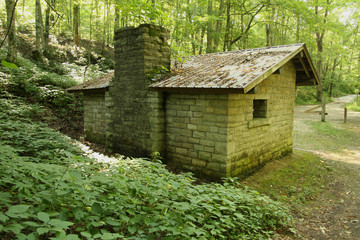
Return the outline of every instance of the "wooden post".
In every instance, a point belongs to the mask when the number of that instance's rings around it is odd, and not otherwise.
[[[324,122],[325,122],[326,104],[326,98],[325,94],[322,94],[322,106],[321,117],[321,121]]]
[[[344,111],[344,123],[346,123],[347,119],[347,109],[345,106]]]

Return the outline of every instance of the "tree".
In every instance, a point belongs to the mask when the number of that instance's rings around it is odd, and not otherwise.
[[[36,56],[41,58],[43,49],[44,43],[44,38],[43,23],[42,16],[41,5],[40,0],[36,0],[35,3],[36,8],[35,9],[35,23],[36,35],[35,46]]]
[[[317,49],[318,53],[317,68],[318,73],[320,82],[317,88],[317,101],[321,101],[322,99],[322,80],[323,60],[323,42],[326,29],[325,29],[324,25],[326,24],[329,11],[330,0],[326,0],[326,3],[323,9],[324,9],[322,19],[323,24],[322,27],[317,27],[315,32]],[[320,13],[318,0],[315,0],[315,15],[319,17],[321,13]]]
[[[77,0],[74,4],[73,9],[73,29],[74,33],[73,36],[74,42],[76,46],[79,46],[80,42],[79,30],[80,18],[80,4]]]
[[[45,17],[44,34],[44,52],[47,52],[48,50],[49,39],[50,29],[50,14],[51,10],[50,3],[47,3],[47,7],[45,13]]]
[[[234,44],[245,38],[249,32],[251,28],[253,28],[257,23],[255,19],[258,14],[260,14],[263,9],[269,4],[269,0],[252,1],[246,0],[237,1],[232,5],[230,0],[228,0],[227,5],[226,27],[224,47],[223,50],[232,50]],[[231,22],[235,22],[237,26],[234,30],[233,37],[231,30],[233,24],[235,24]],[[231,18],[232,16],[236,16],[235,20],[232,21]],[[233,7],[234,13],[231,14],[231,7]]]
[[[6,3],[7,21],[7,37],[8,41],[7,50],[8,48],[7,57],[7,61],[12,62],[16,62],[17,58],[16,33],[15,26],[15,18],[17,0],[16,1],[12,0],[6,0],[5,3]]]

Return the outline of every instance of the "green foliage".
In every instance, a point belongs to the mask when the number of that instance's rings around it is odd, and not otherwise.
[[[115,65],[114,61],[111,59],[106,58],[102,58],[101,60],[100,58],[99,66],[100,70],[106,72],[104,71],[113,70],[115,66]]]
[[[104,164],[81,156],[69,139],[39,123],[32,122],[29,118],[32,107],[22,103],[20,99],[1,99],[0,104],[0,174],[0,233],[3,239],[168,239],[267,239],[273,231],[288,228],[289,218],[286,209],[269,198],[254,191],[239,188],[235,179],[231,179],[222,184],[214,183],[195,185],[193,177],[189,174],[176,175],[168,172],[162,164],[139,159],[119,159],[112,165]]]
[[[4,61],[6,60],[1,60],[1,64],[5,67],[13,69],[17,69],[19,67],[15,64],[10,62]]]
[[[316,104],[320,104],[320,103],[316,101],[316,88],[314,87],[301,87],[297,88],[295,104],[298,105]]]
[[[360,112],[360,101],[358,95],[357,98],[352,101],[352,102],[347,104],[346,106],[348,110],[359,112]]]

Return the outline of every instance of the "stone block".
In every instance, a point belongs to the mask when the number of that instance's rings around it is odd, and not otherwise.
[[[193,159],[192,162],[193,165],[196,166],[202,167],[206,167],[207,163],[208,162],[203,160],[197,159]]]
[[[211,153],[200,151],[199,152],[199,159],[201,160],[210,161],[211,159]]]
[[[193,139],[194,138],[198,138],[203,139],[205,137],[205,133],[203,132],[197,131],[193,131],[192,134]]]

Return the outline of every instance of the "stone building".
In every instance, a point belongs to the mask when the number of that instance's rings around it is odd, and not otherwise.
[[[110,150],[134,157],[148,156],[152,152],[158,151],[172,164],[211,178],[219,178],[229,176],[239,176],[247,174],[269,161],[292,151],[292,132],[296,86],[313,85],[318,84],[318,78],[305,44],[299,44],[208,54],[190,57],[171,73],[163,74],[163,69],[170,69],[170,49],[168,45],[169,32],[163,28],[151,25],[142,25],[137,28],[124,28],[115,33],[115,74],[112,80],[103,85],[102,97],[97,93],[83,88],[89,106],[85,106],[85,112],[89,111],[94,116],[105,120],[105,126],[90,120],[90,113],[84,113],[89,119],[85,126],[86,137],[91,140],[91,131],[97,136],[93,139],[104,141]],[[104,109],[101,113],[95,105]],[[97,99],[105,100],[101,103]]]
[[[109,73],[79,85],[67,89],[68,92],[83,92],[84,120],[84,129],[85,139],[91,142],[102,144],[106,143],[106,120],[105,116],[106,112],[106,101],[108,97],[109,81],[110,83],[114,75],[113,71]]]

